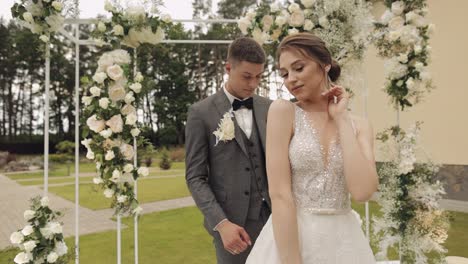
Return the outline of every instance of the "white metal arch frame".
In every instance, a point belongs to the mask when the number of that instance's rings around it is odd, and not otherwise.
[[[79,113],[80,109],[79,86],[80,84],[79,79],[79,68],[80,64],[79,59],[79,47],[82,45],[96,45],[96,41],[85,39],[80,39],[80,25],[91,24],[97,23],[98,19],[82,19],[74,18],[65,20],[65,24],[70,24],[74,25],[74,36],[69,33],[62,28],[59,32],[67,38],[75,43],[75,135],[75,263],[79,264],[79,146],[80,142],[79,137],[80,133],[79,128]],[[50,46],[46,45],[45,80],[45,87],[44,138],[44,194],[47,195],[48,191],[48,172],[49,138],[49,99],[50,77]],[[163,40],[162,43],[191,44],[230,44],[232,40]],[[173,21],[183,23],[187,22],[204,23],[237,23],[236,19],[213,19],[209,20],[193,19],[176,19]],[[121,264],[121,216],[117,215],[117,264]],[[134,222],[134,257],[135,264],[138,264],[138,220],[135,215]],[[368,238],[369,236],[369,216],[368,203],[366,203],[366,232]],[[135,182],[135,196],[137,196],[137,182]],[[365,102],[365,111],[367,116],[367,102]],[[134,164],[136,167],[137,158],[135,154]],[[136,152],[136,139],[134,139],[134,147]],[[365,90],[367,95],[367,84]]]

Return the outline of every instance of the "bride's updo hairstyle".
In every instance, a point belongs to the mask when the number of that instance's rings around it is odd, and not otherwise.
[[[318,37],[310,33],[298,33],[287,36],[283,39],[279,45],[276,53],[276,57],[278,64],[281,53],[287,50],[293,50],[297,51],[305,57],[309,58],[313,60],[319,64],[324,72],[327,65],[331,65],[328,75],[333,83],[340,77],[341,69],[335,60],[332,59],[330,52],[326,46],[324,41]]]

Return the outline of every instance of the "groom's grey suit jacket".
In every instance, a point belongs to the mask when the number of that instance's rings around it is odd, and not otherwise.
[[[271,203],[268,193],[265,164],[264,160],[253,165],[252,160],[252,153],[248,146],[254,146],[245,135],[233,117],[235,128],[235,138],[229,141],[216,143],[216,138],[213,132],[217,129],[218,125],[224,114],[231,109],[231,103],[222,89],[215,94],[191,106],[189,110],[185,133],[186,139],[186,179],[188,187],[197,205],[205,217],[204,222],[205,227],[209,233],[213,235],[213,228],[222,220],[226,218],[237,225],[244,226],[249,212],[254,203],[262,203],[262,197],[271,209]],[[266,119],[271,100],[254,94],[253,99],[254,103],[252,129],[256,128],[261,142],[262,157],[264,157],[266,138]],[[255,196],[251,191],[251,184],[260,184],[259,195]],[[262,175],[255,174],[256,171],[260,171]],[[258,164],[262,167],[257,170]],[[253,189],[257,190],[257,185]]]

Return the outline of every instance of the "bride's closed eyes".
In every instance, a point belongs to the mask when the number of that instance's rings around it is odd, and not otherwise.
[[[298,72],[302,72],[302,71],[304,67],[302,64],[298,64],[300,65],[295,65],[291,68],[295,71]],[[288,76],[288,72],[284,70],[280,70],[280,77],[285,78]]]

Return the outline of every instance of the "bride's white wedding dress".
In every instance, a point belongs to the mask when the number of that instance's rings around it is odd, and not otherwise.
[[[328,161],[324,161],[324,151],[318,139],[316,131],[303,110],[295,105],[295,122],[294,135],[290,143],[289,152],[292,174],[292,186],[296,204],[300,247],[304,264],[361,264],[376,263],[368,242],[364,235],[355,212],[350,209],[350,196],[346,186],[343,169],[343,162],[341,148],[338,140],[332,141],[328,154]],[[245,264],[281,264],[275,242],[271,216],[262,230]]]

